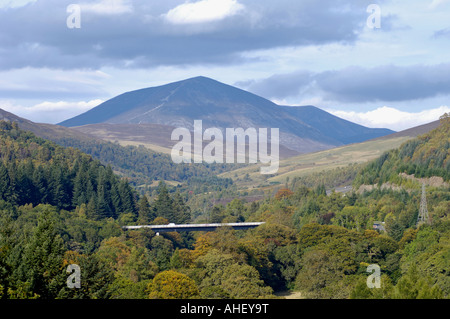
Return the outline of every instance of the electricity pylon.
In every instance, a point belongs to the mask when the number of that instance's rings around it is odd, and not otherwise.
[[[430,224],[431,220],[430,220],[428,211],[427,204],[425,188],[425,184],[423,182],[422,187],[422,191],[421,200],[418,218],[417,225],[418,226],[423,223],[425,223]]]

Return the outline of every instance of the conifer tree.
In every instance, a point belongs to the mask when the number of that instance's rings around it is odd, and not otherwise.
[[[35,188],[35,203],[48,203],[48,199],[47,192],[48,184],[45,171],[43,167],[39,166],[34,170],[33,175],[33,184]]]
[[[131,213],[135,214],[137,213],[135,205],[135,201],[134,196],[132,190],[130,186],[126,180],[121,180],[118,187],[122,205],[121,206],[121,213]]]
[[[11,196],[11,183],[7,168],[2,164],[4,163],[0,162],[0,199],[2,199],[6,201],[10,200]]]
[[[184,200],[181,196],[179,192],[176,192],[173,198],[173,207],[175,218],[175,223],[179,224],[183,224],[189,222],[191,218],[191,214],[190,207],[186,205],[185,201]]]
[[[143,225],[147,225],[148,224],[156,217],[150,208],[149,203],[147,198],[144,194],[140,199],[138,205],[138,223]]]
[[[55,229],[55,222],[51,216],[51,212],[47,211],[43,211],[41,215],[37,226],[29,244],[26,246],[23,257],[26,270],[26,276],[30,283],[32,291],[37,294],[42,298],[55,298],[64,281],[61,272],[62,260],[64,251],[63,246],[63,241],[57,233]]]
[[[112,207],[116,213],[117,215],[121,213],[122,206],[122,202],[121,197],[119,191],[118,183],[113,183],[111,186],[111,195],[110,193],[111,199],[111,203]]]
[[[160,182],[158,189],[158,196],[153,205],[153,208],[156,216],[166,218],[171,223],[176,223],[176,218],[173,207],[173,201],[169,194],[166,186],[164,182]]]
[[[72,204],[74,207],[79,206],[87,202],[86,191],[86,177],[85,173],[81,170],[79,170],[76,175],[73,183],[74,185],[73,191]]]

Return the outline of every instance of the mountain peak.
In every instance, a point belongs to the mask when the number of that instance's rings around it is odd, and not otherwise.
[[[60,125],[69,127],[100,123],[148,123],[178,126],[186,122],[175,119],[179,118],[196,116],[196,119],[209,118],[215,117],[214,113],[219,112],[224,116],[230,117],[245,110],[261,113],[267,112],[275,106],[273,102],[251,93],[204,76],[199,76],[155,87],[141,89],[124,93],[111,99],[80,115],[60,123]],[[227,121],[220,123],[216,123],[220,128],[225,122],[230,123]],[[166,117],[171,116],[171,121]]]
[[[314,107],[282,107],[264,98],[249,92],[204,76],[199,76],[164,85],[128,92],[111,99],[80,115],[59,124],[70,127],[101,123],[118,124],[158,124],[193,129],[194,120],[202,120],[205,128],[215,127],[220,129],[231,128],[280,128],[280,143],[295,151],[304,152],[316,151],[357,141],[367,138],[373,138],[393,133],[388,130],[369,129],[341,119]]]
[[[207,81],[219,82],[211,78],[203,76],[197,76],[195,77],[189,78],[183,81],[190,81],[195,80],[208,82]]]

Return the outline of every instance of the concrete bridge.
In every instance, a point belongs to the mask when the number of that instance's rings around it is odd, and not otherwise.
[[[255,228],[265,223],[263,222],[250,222],[246,223],[226,223],[204,224],[183,224],[175,225],[177,224],[159,225],[153,225],[131,226],[123,226],[122,228],[126,230],[134,230],[138,229],[147,228],[152,230],[158,234],[166,232],[179,232],[186,231],[184,232],[195,231],[213,231],[220,227],[230,227],[237,230],[245,230]]]

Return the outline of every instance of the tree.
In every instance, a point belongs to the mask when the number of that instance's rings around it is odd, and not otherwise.
[[[175,223],[179,224],[183,224],[189,222],[191,219],[191,214],[190,207],[186,205],[185,201],[184,200],[181,196],[179,192],[176,192],[173,198],[173,207],[175,218]]]
[[[394,299],[439,299],[443,298],[443,292],[438,286],[433,284],[430,278],[421,277],[414,264],[408,271],[398,282],[394,289],[393,296]]]
[[[315,193],[319,196],[321,195],[326,196],[326,190],[325,185],[322,184],[318,185],[315,189]]]
[[[19,194],[22,191],[18,188],[17,181],[17,166],[14,161],[12,162],[2,163],[0,160],[0,198],[13,204],[19,204],[20,199]]]
[[[293,288],[295,283],[294,282],[301,267],[301,259],[299,251],[297,245],[289,245],[285,246],[281,246],[274,249],[274,259],[276,262],[276,267],[278,268],[287,288]]]
[[[36,203],[40,203],[47,204],[48,202],[48,194],[47,196],[48,182],[46,177],[46,173],[43,167],[40,165],[34,170],[33,177],[33,182],[35,189],[35,195],[34,193],[35,200],[34,205],[38,204]]]
[[[225,208],[224,206],[220,204],[221,205],[216,205],[212,208],[211,213],[211,217],[210,222],[213,223],[221,223],[222,221],[225,217]]]
[[[13,192],[11,188],[11,182],[9,174],[7,169],[5,165],[0,161],[0,199],[2,199],[6,201],[11,201],[11,196]]]
[[[245,264],[241,265],[234,263],[226,268],[224,272],[224,279],[221,286],[224,291],[228,293],[231,298],[238,299],[247,299],[266,298],[271,295],[273,292],[272,288],[265,286],[263,280],[261,280],[258,271],[253,267]]]
[[[154,212],[157,217],[162,217],[168,219],[170,223],[175,223],[176,217],[173,208],[173,201],[169,194],[168,190],[164,182],[160,182],[157,190],[158,194],[157,198],[153,204],[153,208]]]
[[[26,270],[24,280],[30,282],[30,289],[44,299],[56,297],[58,292],[64,283],[64,277],[62,276],[61,269],[63,258],[63,241],[57,233],[55,229],[55,221],[52,217],[52,212],[43,206],[44,211],[42,212],[30,242],[26,246],[23,257],[23,263]]]
[[[293,195],[294,193],[290,190],[286,188],[285,188],[278,190],[279,191],[275,194],[275,198],[278,200],[286,199]]]
[[[142,225],[146,225],[150,224],[151,221],[154,220],[155,216],[151,209],[150,208],[149,203],[147,198],[144,194],[140,199],[138,203],[138,218],[137,222]]]
[[[190,278],[186,275],[172,270],[167,270],[169,271],[164,271],[155,276],[152,282],[148,286],[149,299],[186,299],[193,298],[199,295],[199,291],[195,281]]]
[[[124,180],[120,180],[118,187],[119,192],[120,196],[121,207],[120,208],[120,213],[132,213],[133,215],[137,214],[137,211],[135,205],[135,199],[134,194],[127,180],[123,179]]]
[[[199,286],[203,295],[219,295],[226,296],[230,298],[251,298],[266,297],[272,294],[272,289],[269,287],[265,287],[264,282],[260,279],[260,275],[256,269],[250,265],[236,263],[234,255],[227,253],[223,253],[216,249],[211,249],[208,253],[198,258],[196,264],[202,271],[202,276],[203,280]],[[213,287],[218,289],[212,290]]]
[[[111,285],[112,285],[114,279],[114,275],[111,267],[103,260],[95,254],[87,255],[82,255],[69,251],[65,253],[63,265],[65,270],[69,264],[74,264],[79,265],[81,271],[80,280],[81,287],[76,289],[68,288],[65,284],[58,294],[58,298],[63,299],[106,299],[110,297],[112,293]]]
[[[173,245],[171,241],[167,239],[162,236],[154,236],[151,241],[151,249],[150,254],[152,259],[158,267],[160,271],[168,270],[170,267],[170,260],[173,253]]]
[[[100,218],[114,217],[115,216],[111,216],[111,210],[112,210],[109,204],[109,200],[107,191],[105,183],[103,179],[101,179],[98,184],[97,195],[97,213]]]
[[[296,279],[296,287],[311,298],[335,298],[340,299],[349,297],[350,291],[350,287],[346,281],[349,277],[348,276],[353,274],[357,271],[356,259],[356,255],[348,241],[343,238],[325,238],[326,242],[306,250],[302,257],[301,262],[302,269],[299,272]]]
[[[227,216],[224,221],[227,222],[240,222],[244,221],[244,217],[243,217],[246,210],[246,209],[242,200],[235,198],[237,199],[234,199],[226,205],[225,215]]]
[[[374,288],[370,289],[367,285],[367,276],[362,276],[357,282],[350,295],[350,299],[392,299],[393,287],[390,277],[383,274],[380,279],[380,284],[381,284],[380,288]]]

